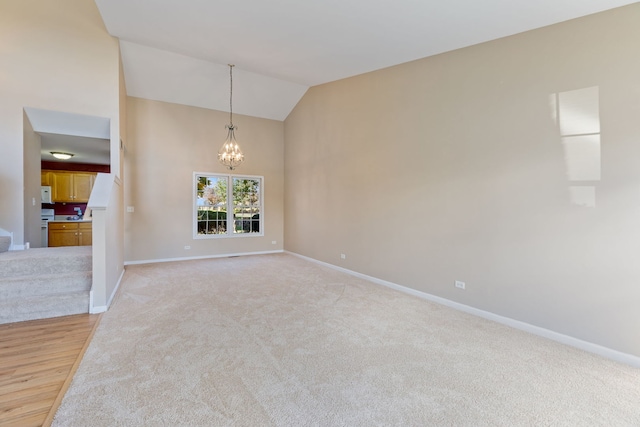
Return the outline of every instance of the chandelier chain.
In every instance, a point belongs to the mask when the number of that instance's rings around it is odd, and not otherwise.
[[[244,155],[237,142],[235,136],[235,127],[233,124],[233,109],[232,105],[233,93],[233,74],[232,72],[234,65],[229,64],[230,82],[229,115],[230,114],[229,123],[226,127],[228,131],[227,138],[218,152],[218,160],[230,170],[234,170],[238,165],[242,163],[244,159]]]
[[[232,106],[233,86],[233,76],[232,71],[234,66],[233,64],[229,64],[230,76],[230,103],[229,101],[230,107],[230,127],[234,128],[233,127],[232,117],[233,111]]]

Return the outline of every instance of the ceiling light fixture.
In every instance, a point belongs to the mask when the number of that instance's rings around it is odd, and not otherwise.
[[[232,72],[234,65],[229,64],[230,74],[230,123],[226,127],[228,130],[228,135],[223,145],[218,152],[218,160],[230,170],[234,170],[244,159],[244,155],[241,150],[236,140],[234,132],[237,127],[234,126],[232,120],[232,105],[233,79]]]
[[[52,155],[56,158],[62,160],[67,160],[74,156],[74,154],[61,152],[51,152]]]

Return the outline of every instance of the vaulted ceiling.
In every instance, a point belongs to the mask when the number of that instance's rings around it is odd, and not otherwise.
[[[229,63],[235,64],[233,102],[234,112],[269,119],[284,120],[309,87],[541,27],[636,2],[624,0],[359,0],[95,0],[110,35],[120,39],[128,95],[225,111],[229,109]]]

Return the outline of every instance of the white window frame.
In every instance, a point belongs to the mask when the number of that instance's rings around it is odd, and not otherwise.
[[[231,174],[208,172],[193,172],[192,183],[192,219],[193,225],[192,230],[194,239],[242,238],[257,237],[264,236],[264,176]],[[197,193],[198,177],[218,177],[227,179],[227,225],[225,233],[215,234],[198,234],[198,214]],[[247,233],[234,233],[233,188],[233,179],[244,179],[257,180],[260,182],[259,193],[259,232]]]

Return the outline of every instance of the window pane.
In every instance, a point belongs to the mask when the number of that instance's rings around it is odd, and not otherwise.
[[[236,235],[258,234],[263,233],[262,226],[262,191],[263,181],[262,177],[247,177],[228,175],[206,174],[195,174],[195,192],[196,200],[194,208],[194,237],[218,237]]]
[[[261,200],[260,195],[260,179],[250,178],[233,178],[233,198],[234,220],[234,233],[259,233],[260,213],[260,204]]]
[[[227,202],[227,189],[228,181],[227,177],[215,176],[197,176],[196,202],[197,208],[197,234],[226,234]]]

